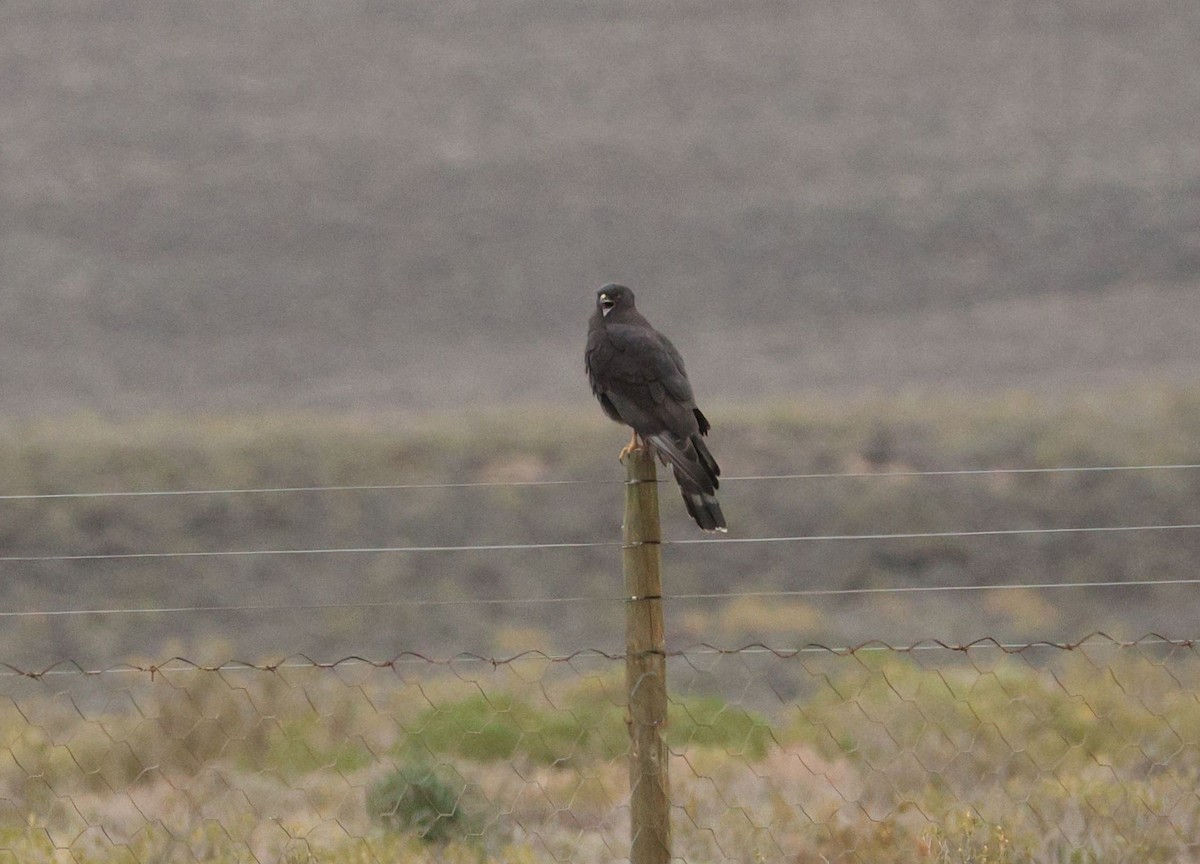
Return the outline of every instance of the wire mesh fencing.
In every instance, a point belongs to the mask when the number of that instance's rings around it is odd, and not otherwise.
[[[42,671],[8,669],[0,680],[0,861],[144,862],[607,861],[628,859],[630,829],[625,686],[621,656],[588,650],[563,657],[531,653],[501,660],[466,656],[441,661],[408,654],[380,663],[352,657],[329,665],[297,657],[271,664],[201,667],[179,659],[158,665],[86,670],[65,663]],[[1200,860],[1200,661],[1194,644],[1151,637],[1129,643],[1098,636],[1077,644],[864,646],[851,649],[694,648],[668,656],[670,787],[674,856],[685,861],[888,862],[1187,862]]]

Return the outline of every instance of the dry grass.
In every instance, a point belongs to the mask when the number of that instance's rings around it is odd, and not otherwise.
[[[620,729],[622,708],[603,697],[618,672],[529,661],[456,669],[428,665],[401,675],[389,668],[222,673],[167,670],[151,681],[133,673],[58,678],[52,691],[35,682],[11,681],[4,703],[19,708],[0,719],[7,758],[0,762],[0,858],[84,861],[383,861],[604,861],[625,856],[629,833],[625,757],[586,732],[612,722]],[[1070,654],[1033,649],[1016,656],[982,646],[957,659],[936,652],[908,658],[878,653],[724,657],[742,670],[727,699],[686,689],[672,696],[672,726],[671,791],[675,853],[696,861],[859,862],[1005,864],[1039,861],[1175,864],[1199,853],[1200,800],[1193,783],[1200,746],[1200,703],[1194,698],[1200,666],[1193,649],[1093,643]],[[436,766],[428,781],[446,820],[436,844],[422,843],[418,828],[389,830],[367,809],[371,790],[399,769],[420,778],[416,765]],[[761,752],[747,746],[746,730],[710,714],[700,734],[681,734],[696,705],[716,703],[724,713],[760,710],[771,741]],[[553,723],[576,728],[574,735],[544,736]],[[484,748],[479,742],[503,742],[508,729],[519,743]],[[475,700],[494,708],[481,725]],[[558,754],[550,763],[540,752],[548,745]]]

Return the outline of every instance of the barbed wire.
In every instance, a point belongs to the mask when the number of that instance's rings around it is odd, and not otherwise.
[[[621,547],[626,544],[616,540],[538,543],[308,548],[239,550],[235,549],[152,552],[96,553],[0,556],[0,563],[17,563],[194,558],[358,554],[451,553],[489,551],[496,552]],[[721,537],[698,539],[663,539],[660,545],[673,546],[804,542],[826,542],[867,540],[876,541],[1041,535],[1200,530],[1200,523],[1172,524],[989,529],[952,531],[849,534],[791,535],[764,537]]]
[[[163,497],[344,492],[371,492],[419,490],[536,487],[625,484],[624,480],[608,478],[517,480],[388,484],[360,484],[165,490],[87,491],[0,494],[0,501],[20,501],[66,499]],[[895,471],[859,471],[791,473],[721,477],[722,482],[749,482],[817,479],[865,479],[1077,473],[1200,469],[1200,462],[1166,464],[959,469]],[[664,478],[658,483],[670,482]]]
[[[390,669],[407,665],[450,667],[460,664],[483,665],[498,668],[526,662],[569,664],[588,660],[623,661],[628,657],[625,652],[586,647],[566,653],[553,653],[534,648],[501,658],[466,652],[444,657],[435,657],[407,650],[387,659],[374,659],[351,654],[331,661],[321,661],[301,653],[286,656],[272,662],[255,662],[231,660],[209,665],[179,655],[154,664],[126,662],[106,667],[85,667],[73,660],[61,660],[40,669],[26,668],[0,661],[0,677],[21,677],[33,679],[64,675],[95,676],[118,674],[142,674],[154,677],[160,674],[179,672],[259,672],[272,673],[293,669],[335,670],[344,666],[367,666],[379,669]],[[697,643],[682,649],[667,649],[666,658],[683,659],[700,656],[770,655],[784,660],[814,653],[849,657],[865,653],[886,653],[907,654],[942,651],[963,654],[979,651],[995,651],[1015,655],[1040,650],[1070,652],[1097,647],[1118,650],[1135,650],[1143,648],[1174,648],[1195,649],[1200,646],[1200,638],[1172,638],[1156,633],[1147,633],[1135,639],[1122,639],[1101,631],[1094,631],[1079,639],[1040,640],[1020,642],[1005,641],[989,636],[959,643],[930,639],[897,645],[875,639],[851,645],[833,646],[812,642],[797,647],[775,647],[756,642],[730,648],[704,643]]]

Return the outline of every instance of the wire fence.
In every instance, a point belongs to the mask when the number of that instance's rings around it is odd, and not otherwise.
[[[327,663],[300,654],[265,663],[206,663],[178,657],[160,663],[0,665],[0,861],[147,862],[628,861],[631,824],[626,654],[608,650],[431,657],[408,652],[383,660],[354,656]],[[945,643],[719,647],[705,644],[667,654],[670,793],[674,856],[687,861],[886,862],[1200,862],[1200,660],[1195,642],[1151,635],[1132,641],[1097,634],[1081,642],[984,639],[965,644]],[[527,607],[534,613],[580,606],[587,615],[629,601],[612,593],[544,596],[360,599],[349,593],[329,601],[102,604],[0,610],[13,624],[53,619],[288,611]],[[137,561],[346,556],[456,557],[472,553],[619,551],[620,540],[74,552],[62,549],[0,558],[17,573],[26,565],[133,566]],[[663,592],[664,603],[831,597],[975,596],[972,592],[1130,589],[1200,584],[1197,578],[1140,573],[1109,579],[1025,580]],[[965,530],[803,533],[663,541],[662,545],[694,550],[967,538],[1189,536],[1200,525],[1180,519],[1143,524],[997,526]],[[518,482],[11,494],[0,501],[324,493],[593,484],[588,479]],[[765,475],[729,479],[738,482],[1193,470],[1200,464],[1147,465]]]
[[[325,546],[281,548],[151,549],[118,552],[57,550],[38,554],[0,554],[0,565],[35,564],[233,559],[353,556],[442,555],[615,549],[622,545],[618,539],[542,542]],[[0,619],[122,615],[178,615],[203,613],[364,609],[482,605],[612,604],[624,601],[620,596],[577,595],[447,599],[409,598],[388,600],[272,603],[226,603],[14,609],[0,611]],[[927,541],[985,538],[1051,538],[1056,536],[1187,533],[1200,532],[1200,522],[1182,520],[1174,523],[997,527],[954,530],[792,534],[767,536],[662,539],[662,546],[692,547],[784,544]],[[543,480],[178,489],[65,491],[0,494],[0,502],[43,502],[104,499],[139,499],[342,493],[623,485],[626,481],[610,479],[551,479]],[[723,592],[676,592],[663,596],[677,600],[709,600],[745,597],[827,597],[863,595],[922,594],[1010,590],[1123,589],[1196,585],[1200,578],[1127,578],[1122,579],[993,582],[817,588]],[[809,480],[889,480],[909,478],[998,477],[1033,475],[1078,475],[1141,472],[1191,472],[1200,468],[1200,463],[1014,467],[788,473],[724,477],[722,483]]]
[[[197,665],[182,659],[90,671],[67,663],[36,670],[7,668],[0,681],[0,860],[110,862],[610,861],[627,859],[629,830],[625,685],[622,654],[581,650],[564,656],[530,652],[507,658],[401,655],[381,662],[352,657],[327,664],[296,656],[264,664]],[[1131,643],[1099,635],[1077,643],[864,645],[844,648],[697,647],[669,653],[669,743],[675,856],[687,861],[889,862],[954,861],[1188,862],[1200,855],[1200,659],[1195,643],[1150,636]]]

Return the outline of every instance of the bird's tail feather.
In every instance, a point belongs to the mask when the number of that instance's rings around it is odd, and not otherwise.
[[[682,496],[689,514],[704,531],[727,532],[726,522],[718,501],[714,496],[704,493],[689,493],[685,491]]]
[[[658,433],[647,438],[654,446],[658,453],[670,462],[680,483],[697,491],[702,491],[710,494],[716,491],[718,485],[715,477],[703,462],[689,439],[677,440],[664,433]]]
[[[714,489],[719,487],[719,483],[717,479],[721,472],[719,466],[712,455],[702,437],[693,435],[691,440],[698,456],[705,469],[712,479]]]
[[[671,464],[675,478],[680,487],[688,512],[701,528],[708,531],[726,531],[725,519],[715,495],[718,485],[719,467],[699,436],[694,435],[687,439],[677,440],[663,432],[646,438],[661,456]]]

